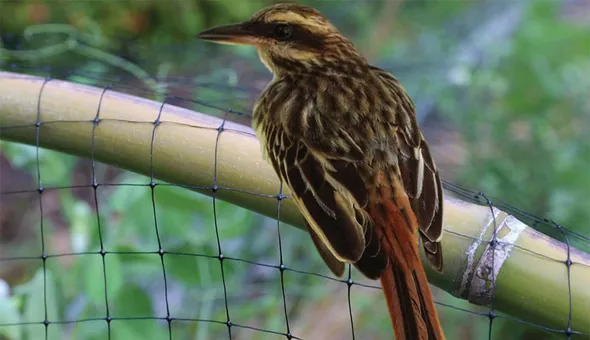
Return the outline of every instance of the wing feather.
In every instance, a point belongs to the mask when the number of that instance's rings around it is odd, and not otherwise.
[[[332,251],[327,247],[326,243],[322,242],[317,234],[306,220],[306,225],[313,242],[317,249],[320,255],[324,261],[335,275],[339,277],[344,274],[345,267],[344,262],[341,261],[333,255]]]
[[[269,157],[276,171],[280,174],[281,178],[291,188],[294,200],[313,232],[314,242],[321,241],[336,259],[342,262],[355,262],[360,258],[364,250],[364,228],[357,220],[354,211],[356,202],[343,183],[338,189],[331,180],[325,180],[331,177],[323,164],[325,162],[319,160],[320,155],[314,154],[303,142],[294,140],[288,136],[285,130],[275,129],[268,136]],[[330,173],[337,172],[338,168],[330,169]]]
[[[387,72],[374,68],[374,69],[385,83],[390,83],[387,87],[393,91],[399,91],[396,95],[401,103],[398,109],[399,121],[401,125],[395,135],[398,149],[397,158],[403,185],[410,199],[412,209],[418,219],[420,235],[427,258],[434,268],[441,271],[443,266],[442,251],[440,242],[442,237],[443,195],[440,177],[427,144],[415,120],[415,109],[412,102],[405,92],[401,92],[401,87],[397,79]]]

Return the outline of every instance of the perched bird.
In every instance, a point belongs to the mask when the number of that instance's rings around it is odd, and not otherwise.
[[[441,245],[443,201],[440,178],[426,143],[416,121],[414,104],[396,78],[389,73],[369,64],[348,39],[341,34],[330,21],[313,8],[294,4],[277,4],[259,11],[246,22],[212,28],[198,34],[198,38],[219,43],[255,46],[262,62],[275,75],[255,104],[253,115],[253,126],[263,146],[263,152],[284,184],[290,188],[293,198],[304,218],[315,246],[333,273],[340,276],[344,273],[345,263],[352,263],[368,278],[381,280],[394,330],[396,339],[445,339],[419,255],[418,231],[428,260],[440,272],[443,266]]]

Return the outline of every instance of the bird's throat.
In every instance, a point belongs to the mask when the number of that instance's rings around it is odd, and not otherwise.
[[[282,76],[280,75],[299,73],[309,71],[318,65],[317,54],[312,52],[300,50],[290,53],[288,58],[261,48],[257,48],[260,60],[264,64],[266,68],[276,76]]]
[[[300,51],[294,56],[286,57],[276,54],[264,49],[257,48],[260,60],[271,73],[276,77],[310,74],[319,75],[352,76],[358,74],[362,74],[368,71],[369,66],[364,58],[359,55],[354,54],[346,58],[341,58],[341,56],[335,56],[327,54],[321,55],[312,52],[304,51]]]

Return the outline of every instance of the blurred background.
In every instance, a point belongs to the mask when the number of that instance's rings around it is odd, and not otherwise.
[[[373,63],[396,74],[417,104],[418,118],[445,180],[505,201],[532,214],[551,219],[579,234],[590,237],[590,99],[590,1],[584,0],[359,1],[297,1],[317,8],[337,25]],[[37,163],[36,148],[2,141],[0,145],[0,191],[24,193],[0,196],[0,258],[14,259],[0,262],[0,324],[43,321],[46,308],[50,319],[77,321],[50,325],[48,339],[139,339],[169,339],[168,323],[152,317],[165,317],[167,307],[174,318],[213,320],[222,322],[172,322],[172,339],[227,339],[226,306],[233,323],[282,333],[286,332],[280,271],[239,261],[224,262],[224,281],[216,258],[175,255],[165,256],[168,295],[165,299],[161,257],[150,253],[158,249],[150,188],[125,185],[102,186],[97,190],[101,232],[99,236],[92,178],[92,162],[42,149]],[[3,1],[0,5],[0,70],[46,76],[102,87],[112,83],[117,90],[161,101],[163,93],[193,100],[170,99],[166,102],[249,125],[252,104],[272,76],[260,63],[253,48],[220,46],[195,40],[195,33],[210,26],[245,20],[256,11],[276,1],[191,0],[93,1]],[[159,187],[155,196],[158,227],[165,251],[217,256],[216,226],[224,255],[258,263],[279,264],[279,250],[276,221],[219,201],[214,219],[211,199],[177,187]],[[349,339],[352,335],[346,284],[311,275],[285,271],[284,290],[291,333],[305,339]],[[352,286],[351,299],[355,336],[359,339],[386,339],[391,332],[387,312],[378,289]],[[311,251],[308,235],[294,228],[281,227],[282,255],[285,266],[306,272],[330,275],[318,255]],[[442,305],[438,308],[448,339],[488,339],[489,318]],[[492,339],[543,339],[557,336],[504,319],[495,319],[492,329]],[[144,177],[98,163],[95,170],[98,183],[129,184],[150,182]],[[43,324],[0,327],[0,339],[44,339],[45,331]],[[283,336],[237,327],[231,328],[235,339],[277,339]],[[434,288],[435,300],[466,310],[487,312]],[[37,165],[45,187],[81,186],[76,189],[46,191],[42,196],[43,216],[38,212]],[[61,255],[41,261],[40,221],[43,221],[45,253]],[[106,256],[103,270],[101,243],[105,250],[131,253]],[[107,329],[105,293],[111,316],[117,317]],[[563,241],[558,230],[547,228],[540,230]],[[587,252],[589,246],[574,238],[571,244]],[[362,278],[353,271],[355,281]]]

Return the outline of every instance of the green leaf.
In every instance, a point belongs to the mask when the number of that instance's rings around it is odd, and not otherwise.
[[[82,272],[84,276],[84,292],[89,300],[89,302],[96,305],[100,305],[104,304],[104,296],[105,288],[103,278],[103,269],[102,260],[99,255],[87,255],[89,256],[84,256],[81,262]]]
[[[83,271],[85,282],[85,288],[84,290],[90,302],[97,305],[103,305],[105,302],[105,295],[104,274],[106,271],[107,289],[108,289],[107,294],[110,298],[109,300],[118,293],[123,285],[123,272],[119,255],[113,254],[106,254],[104,266],[100,255],[89,255],[84,258]]]
[[[29,325],[25,327],[28,339],[37,339],[58,340],[63,338],[63,334],[61,325],[52,322],[61,321],[58,311],[58,297],[54,279],[52,273],[49,269],[45,269],[45,276],[43,268],[39,268],[34,276],[29,287],[29,293],[26,297],[24,312],[23,322],[39,323],[36,325]],[[42,324],[45,319],[45,310],[47,310],[47,320],[51,323],[46,327]]]
[[[108,294],[111,297],[117,295],[124,283],[122,266],[120,256],[116,254],[105,254],[105,265],[107,282]]]
[[[40,162],[39,167],[44,187],[45,186],[63,186],[71,184],[71,177],[72,169],[77,159],[73,156],[50,150],[44,149],[39,149],[39,158]]]
[[[21,317],[15,306],[15,301],[8,296],[0,297],[0,324],[13,324],[10,326],[6,326],[0,327],[0,339],[5,338],[9,340],[18,340],[22,339],[22,325],[17,325],[22,322]]]
[[[123,245],[124,246],[119,246],[114,250],[125,252],[131,252],[131,254],[118,254],[121,262],[123,272],[126,277],[135,279],[136,281],[141,280],[153,280],[154,277],[161,277],[162,273],[162,267],[160,257],[157,253],[141,253],[133,254],[133,252],[137,252],[142,250],[133,246]]]
[[[118,253],[125,253],[119,255],[120,260],[123,265],[132,264],[132,265],[153,264],[153,260],[151,258],[156,255],[140,253],[139,252],[145,251],[138,248],[134,245],[126,244],[117,244],[112,250]]]
[[[193,225],[193,219],[195,215],[195,207],[200,206],[200,200],[199,195],[183,188],[163,187],[158,187],[155,191],[155,197],[157,216],[158,227],[163,237],[172,240],[185,240],[185,235],[191,232]]]
[[[196,285],[200,283],[199,275],[199,271],[204,270],[208,270],[208,264],[211,263],[218,265],[213,258],[209,261],[206,259],[188,255],[166,254],[164,257],[166,272],[168,274],[172,277],[190,286]],[[168,249],[169,252],[190,253],[194,253],[194,249],[189,245],[187,244],[178,248]],[[207,266],[207,268],[198,267],[203,265]]]
[[[122,185],[117,187],[115,191],[113,192],[112,197],[108,202],[111,209],[115,212],[119,212],[123,213],[127,211],[129,207],[150,198],[148,197],[150,188]],[[121,181],[124,183],[148,183],[148,181],[138,176],[127,176]]]
[[[36,163],[36,147],[28,145],[11,142],[2,141],[1,146],[2,146],[2,150],[11,161],[14,166],[21,168],[27,167],[33,175],[35,169],[32,165]]]
[[[93,212],[87,202],[82,200],[75,200],[68,211],[71,211],[70,218],[70,236],[72,247],[75,252],[85,252],[89,250],[89,244],[94,231],[96,231],[96,218],[92,215]]]
[[[150,298],[142,288],[135,284],[131,283],[124,286],[119,292],[113,302],[113,317],[118,318],[129,318],[150,317],[154,316],[153,311],[152,302]],[[111,322],[113,339],[138,339],[142,340],[149,339],[164,339],[168,338],[168,332],[158,325],[158,320],[124,320]]]
[[[116,321],[111,323],[111,340],[138,340],[143,338],[141,334],[137,332],[135,327],[133,327],[132,322],[124,321]]]
[[[241,208],[227,202],[216,200],[217,223],[219,230],[219,237],[223,240],[228,240],[241,237],[250,232],[249,228],[253,222],[254,213],[244,208]]]
[[[113,317],[121,318],[125,318],[148,317],[153,316],[152,307],[152,303],[150,298],[143,289],[134,283],[128,283],[122,288],[116,296],[116,299],[113,303]]]
[[[100,77],[107,73],[108,70],[106,64],[95,61],[90,61],[79,67],[76,73],[68,77],[70,81],[89,85],[93,85],[97,83],[97,79],[100,79]],[[90,78],[85,76],[80,75],[92,74],[94,76]]]
[[[108,339],[108,328],[107,324],[105,320],[91,320],[93,321],[82,322],[78,322],[74,324],[71,334],[70,339],[100,340]]]

